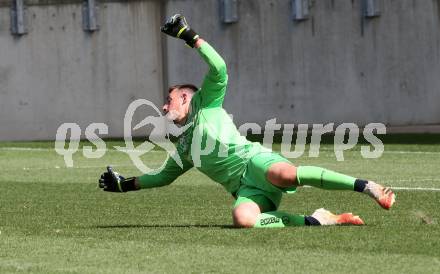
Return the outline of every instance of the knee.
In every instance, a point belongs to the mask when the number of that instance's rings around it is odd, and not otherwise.
[[[253,205],[251,203],[247,204],[243,204],[239,206],[233,210],[233,218],[234,226],[238,228],[251,228],[253,227],[260,212],[258,205]]]
[[[269,168],[267,175],[268,180],[273,184],[282,187],[289,187],[297,184],[296,172],[296,168],[294,165],[287,163],[277,163],[279,164],[275,164]]]

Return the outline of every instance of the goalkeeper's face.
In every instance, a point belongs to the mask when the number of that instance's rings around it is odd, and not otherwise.
[[[174,122],[175,124],[182,125],[184,124],[188,115],[189,109],[190,99],[190,94],[183,90],[173,89],[169,94],[166,99],[166,101],[163,107],[163,110],[167,119]]]

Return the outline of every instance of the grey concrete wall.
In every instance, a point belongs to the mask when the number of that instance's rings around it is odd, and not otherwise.
[[[384,0],[381,17],[365,21],[361,28],[360,0],[314,0],[309,20],[297,24],[291,20],[290,0],[239,0],[240,22],[228,25],[220,23],[219,0],[142,0],[134,1],[101,0],[99,16],[100,30],[92,34],[82,31],[81,0],[28,0],[29,34],[14,38],[9,31],[9,0],[0,0],[0,140],[53,139],[59,124],[66,122],[76,122],[84,129],[91,122],[102,122],[109,125],[110,136],[122,136],[124,113],[129,103],[138,98],[146,98],[159,105],[163,102],[164,86],[184,82],[200,83],[207,68],[194,51],[183,45],[182,41],[164,37],[158,30],[165,16],[178,12],[185,14],[190,24],[222,54],[228,65],[230,84],[224,107],[233,114],[237,123],[252,122],[263,124],[269,119],[276,117],[279,123],[299,123],[354,122],[361,125],[373,122],[380,122],[395,126],[440,124],[440,0]],[[153,112],[145,110],[135,116],[140,119]],[[135,135],[146,134],[143,130]]]
[[[236,24],[226,25],[220,23],[219,12],[219,0],[167,0],[166,11],[168,15],[178,12],[185,14],[190,24],[222,54],[228,65],[230,85],[224,107],[233,114],[236,122],[256,122],[264,125],[265,121],[275,116],[280,123],[299,123],[354,122],[362,125],[372,122],[380,122],[390,125],[440,124],[440,5],[438,0],[384,0],[381,17],[366,20],[362,31],[361,24],[360,0],[312,0],[311,17],[307,21],[296,23],[291,20],[290,0],[239,0],[240,21]],[[195,53],[177,41],[167,39],[168,78],[170,83],[189,82],[200,83],[206,68]]]
[[[20,37],[12,37],[9,29],[10,23],[9,9],[5,4],[0,9],[0,140],[54,139],[58,125],[67,122],[77,122],[84,132],[87,125],[94,122],[106,123],[109,127],[109,136],[123,136],[123,120],[126,109],[131,101],[137,98],[147,98],[159,105],[163,100],[163,75],[161,37],[158,31],[161,21],[161,3],[157,1],[136,1],[123,3],[113,2],[100,4],[99,16],[100,30],[93,33],[87,33],[82,30],[81,3],[53,5],[47,1],[34,1],[34,5],[28,6],[29,33]],[[150,111],[146,110],[136,115],[137,120]],[[137,135],[146,133],[139,131]]]

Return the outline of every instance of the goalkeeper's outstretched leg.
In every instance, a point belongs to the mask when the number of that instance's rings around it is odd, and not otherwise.
[[[280,162],[272,164],[267,172],[267,180],[277,187],[283,188],[296,187],[306,185],[329,190],[351,190],[366,194],[372,198],[383,208],[388,210],[392,207],[395,201],[395,195],[391,189],[374,182],[365,180],[359,179],[319,167],[305,166],[296,167],[290,163],[284,162]]]

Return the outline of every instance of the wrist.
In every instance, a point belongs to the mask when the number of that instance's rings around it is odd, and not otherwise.
[[[199,38],[199,35],[193,30],[189,28],[187,29],[186,29],[177,37],[183,39],[189,47],[195,48],[194,47]]]
[[[141,188],[141,184],[139,178],[136,177],[134,183],[134,187],[135,185],[136,190],[140,190]]]
[[[126,179],[121,182],[121,187],[123,192],[131,191],[135,191],[140,189],[136,183],[136,179],[135,177],[131,177]]]

